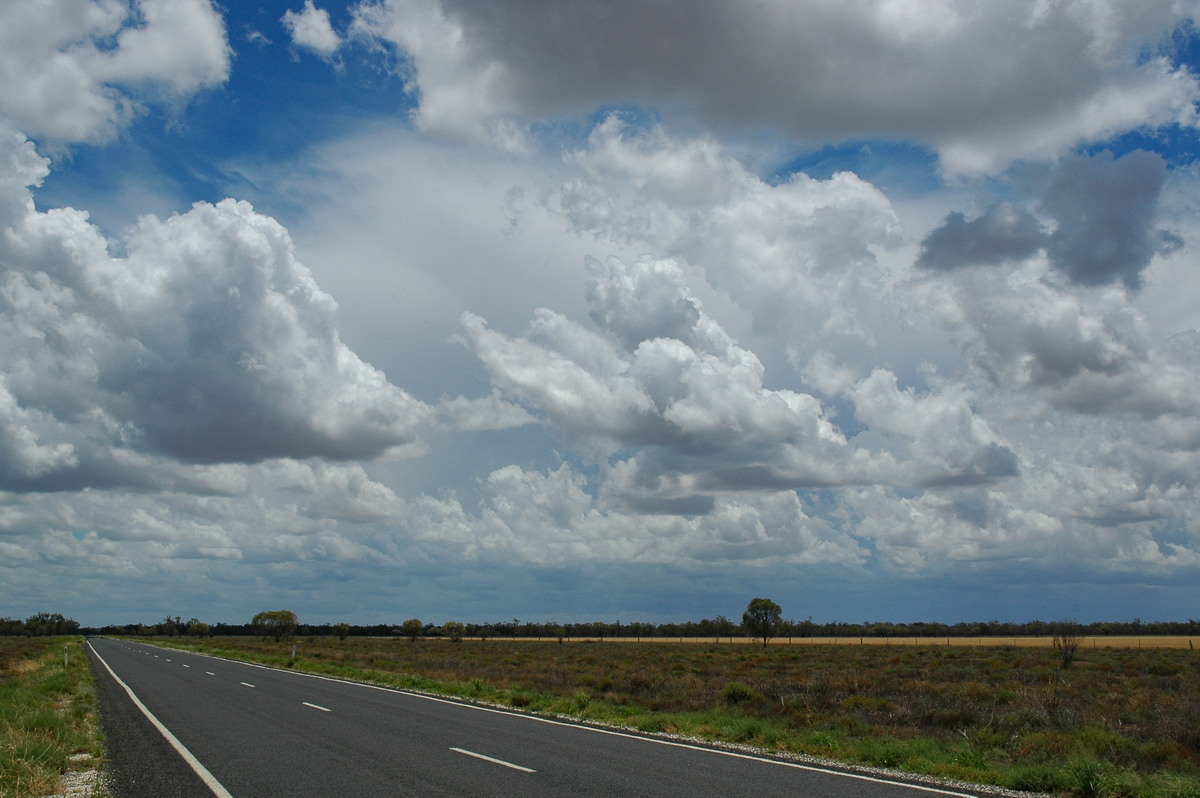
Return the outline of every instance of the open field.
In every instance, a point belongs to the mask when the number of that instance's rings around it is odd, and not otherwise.
[[[1054,649],[1052,636],[930,637],[867,637],[777,637],[770,640],[769,645],[830,645],[1014,647]],[[1167,648],[1195,650],[1200,638],[1184,636],[1099,636],[1082,638],[1081,649],[1102,648]],[[568,638],[570,643],[650,643],[721,644],[761,646],[763,642],[743,637],[648,637],[642,638],[622,637],[600,638]],[[498,642],[557,642],[558,638],[544,637],[526,638],[494,637],[487,640]]]
[[[0,798],[51,795],[62,789],[64,772],[78,775],[98,768],[103,751],[89,666],[81,636],[67,637],[0,637]],[[107,794],[97,785],[85,794],[98,798]],[[64,666],[63,647],[68,649],[68,663]],[[77,779],[95,785],[95,780]]]
[[[840,638],[841,645],[736,645],[708,643],[541,641],[525,639],[472,640],[361,638],[302,638],[287,643],[240,637],[158,642],[281,666],[630,727],[926,774],[1058,794],[1200,798],[1200,657],[1190,648],[1083,647],[1073,665],[1064,668],[1050,645],[990,645],[870,643]]]

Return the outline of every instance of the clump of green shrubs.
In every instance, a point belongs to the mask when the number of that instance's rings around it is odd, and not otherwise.
[[[729,682],[723,689],[721,693],[722,698],[725,703],[730,705],[741,704],[750,701],[755,698],[756,694],[752,688],[740,682]]]

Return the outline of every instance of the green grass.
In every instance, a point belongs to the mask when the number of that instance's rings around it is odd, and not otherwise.
[[[268,664],[631,728],[832,759],[846,763],[1063,795],[1150,798],[1200,798],[1200,657],[1188,649],[1088,649],[1067,669],[1051,650],[1011,647],[773,646],[596,642],[470,641],[310,638],[285,644],[244,637],[170,643]]]
[[[98,720],[91,673],[81,637],[22,638],[0,638],[0,798],[13,798],[54,794],[62,788],[62,774],[75,770],[98,769],[103,757],[103,742]],[[64,667],[63,646],[68,648],[68,664]],[[99,789],[90,793],[97,798],[108,795]]]

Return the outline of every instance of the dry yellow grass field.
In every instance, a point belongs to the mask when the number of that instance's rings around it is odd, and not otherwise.
[[[947,646],[1053,648],[1053,636],[990,636],[986,637],[779,637],[771,639],[770,645],[851,645],[882,646]],[[1080,649],[1099,648],[1195,649],[1195,645],[1200,639],[1186,636],[1086,636],[1082,638]],[[563,639],[566,643],[579,642],[620,643],[626,642],[665,643],[721,643],[752,646],[761,645],[761,641],[742,637],[617,637],[613,638],[575,637]],[[557,638],[537,637],[495,637],[488,640],[516,642],[529,641],[551,642]]]

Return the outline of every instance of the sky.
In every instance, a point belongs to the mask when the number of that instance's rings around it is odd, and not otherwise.
[[[1179,620],[1200,617],[1200,34],[1195,0],[820,0],[593,2],[82,0],[17,0],[0,4],[0,616],[61,612],[90,626],[181,617],[238,624],[262,609],[294,609],[302,622],[671,621],[740,615],[751,597],[770,596],[796,621]]]

